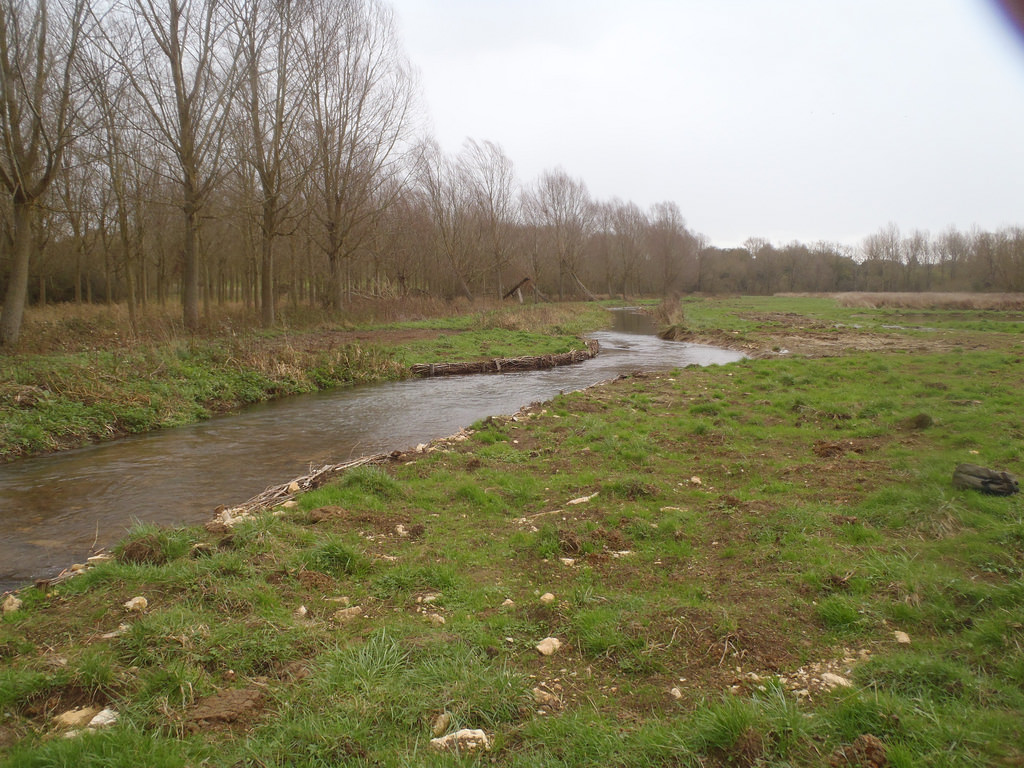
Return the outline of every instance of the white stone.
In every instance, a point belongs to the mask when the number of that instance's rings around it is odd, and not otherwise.
[[[142,596],[137,596],[125,602],[122,607],[131,612],[140,612],[145,610],[148,606],[148,600]]]
[[[346,621],[361,616],[363,613],[363,608],[360,606],[352,606],[352,607],[341,609],[334,614],[334,619],[341,621]]]
[[[306,617],[308,613],[308,609],[304,605],[300,605],[294,612],[294,616],[301,619]]]
[[[694,476],[690,478],[690,482],[695,485],[702,485],[702,481],[700,477]]]
[[[100,635],[100,639],[114,639],[124,634],[131,627],[127,624],[121,623],[116,630]]]
[[[396,534],[401,537],[407,537],[410,535],[404,525],[398,523],[395,527]]]
[[[484,731],[477,729],[463,729],[439,738],[431,739],[430,743],[432,747],[440,751],[465,751],[470,752],[479,749],[490,750],[490,740]]]
[[[820,678],[823,683],[831,688],[838,687],[852,687],[852,683],[849,679],[837,674],[829,672],[822,673]]]
[[[14,595],[10,593],[4,600],[2,604],[2,614],[12,613],[20,610],[24,602]]]
[[[93,729],[108,727],[116,723],[118,719],[118,714],[113,708],[105,708],[93,717],[88,724],[88,728]]]
[[[298,507],[298,502],[293,500],[289,500],[280,505],[285,509],[293,509]]]
[[[894,631],[894,637],[895,641],[900,644],[910,644],[911,640],[910,636],[906,632],[900,631]]]
[[[561,649],[562,643],[558,638],[552,637],[548,637],[543,640],[536,646],[536,650],[544,656],[549,656]]]
[[[683,695],[681,690],[677,687],[673,687],[669,692],[672,697],[677,700],[682,699]]]
[[[553,709],[557,709],[561,707],[561,701],[558,696],[539,687],[535,687],[532,691],[535,702],[540,705]]]
[[[431,614],[426,614],[426,618],[435,626],[443,626],[446,622],[445,618],[439,614],[435,613],[429,613]]]
[[[502,607],[514,607],[515,603],[514,602],[511,598],[507,598],[502,602]]]
[[[564,557],[560,558],[562,564],[570,567],[574,565],[576,561],[575,562],[575,558]]]
[[[300,487],[297,481],[293,481],[288,484],[287,491],[290,493],[296,493],[300,491]]]
[[[555,601],[555,597],[552,593],[548,592],[543,594],[540,598],[540,602],[546,605],[553,603]]]

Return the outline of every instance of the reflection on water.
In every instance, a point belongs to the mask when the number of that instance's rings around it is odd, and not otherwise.
[[[586,363],[533,372],[411,380],[347,388],[280,400],[206,422],[0,466],[0,508],[5,533],[0,539],[0,589],[49,575],[120,539],[134,521],[168,524],[200,523],[210,519],[216,506],[239,504],[268,487],[308,473],[310,467],[408,447],[453,433],[489,415],[511,413],[532,402],[548,400],[560,392],[580,389],[627,372],[733,362],[743,355],[718,348],[659,340],[645,315],[617,311],[617,330],[592,334],[601,344],[601,354]]]

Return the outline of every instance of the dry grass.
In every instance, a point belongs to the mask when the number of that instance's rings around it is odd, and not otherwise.
[[[171,301],[165,305],[153,304],[139,309],[136,332],[131,332],[127,307],[123,304],[82,304],[66,303],[27,308],[24,318],[21,337],[16,351],[24,353],[51,353],[130,348],[140,345],[153,345],[194,338],[230,337],[260,330],[259,318],[254,309],[238,302],[215,305],[202,316],[199,330],[193,335],[184,328],[180,304]],[[354,298],[341,313],[333,313],[321,307],[282,305],[278,311],[278,327],[291,331],[348,328],[365,324],[403,322],[456,316],[493,309],[500,305],[494,300],[481,300],[471,303],[463,299],[450,302],[426,296],[386,299]]]
[[[891,293],[846,293],[830,294],[840,306],[855,308],[945,309],[1017,311],[1024,310],[1024,294],[1001,293],[933,292],[915,293],[903,292]]]

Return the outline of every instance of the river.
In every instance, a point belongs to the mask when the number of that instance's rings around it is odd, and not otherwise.
[[[420,379],[350,387],[274,401],[189,426],[150,433],[0,466],[0,513],[4,529],[0,541],[0,592],[56,573],[100,549],[115,544],[135,521],[165,525],[202,523],[211,518],[217,505],[237,505],[273,485],[307,474],[310,468],[361,456],[404,449],[448,435],[490,415],[510,414],[529,403],[548,400],[560,393],[581,389],[624,373],[733,362],[743,358],[740,353],[712,347],[659,340],[645,314],[617,310],[614,329],[591,334],[602,345],[599,356],[581,364],[531,372]]]

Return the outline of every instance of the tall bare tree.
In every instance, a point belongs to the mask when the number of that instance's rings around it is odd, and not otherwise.
[[[665,201],[654,205],[651,212],[651,224],[649,249],[658,268],[658,283],[663,296],[667,296],[680,288],[684,271],[695,266],[697,245],[694,236],[687,230],[684,218],[677,204],[671,201]]]
[[[558,288],[559,298],[563,298],[565,278],[570,277],[590,298],[595,298],[578,277],[578,271],[584,245],[592,230],[594,219],[594,206],[583,180],[573,179],[561,168],[544,172],[526,198],[527,208],[534,223],[546,230],[550,237],[550,246],[558,266]]]
[[[310,201],[321,230],[318,242],[329,263],[331,274],[330,302],[337,310],[344,301],[346,263],[360,248],[402,185],[394,183],[409,168],[403,159],[412,124],[415,91],[412,73],[398,44],[393,11],[380,0],[350,0],[342,4],[332,0],[314,0],[314,11],[303,41],[303,59],[310,68],[311,91],[309,129],[313,167],[308,182]]]
[[[244,129],[239,149],[240,158],[255,171],[259,192],[258,207],[260,267],[260,304],[262,325],[269,326],[275,322],[276,306],[274,244],[281,232],[290,193],[298,181],[299,157],[288,162],[292,139],[309,93],[306,88],[310,70],[302,68],[299,56],[300,26],[308,16],[309,4],[290,0],[233,0],[233,14],[240,46],[240,104]]]
[[[221,175],[226,129],[237,84],[236,72],[237,50],[225,15],[226,5],[223,0],[122,0],[117,13],[108,15],[106,54],[118,65],[138,97],[139,111],[123,115],[165,147],[175,159],[174,180],[180,193],[179,204],[183,215],[184,239],[182,250],[182,304],[185,327],[194,330],[199,324],[200,232],[202,213]]]
[[[449,276],[457,285],[460,293],[472,301],[473,297],[470,281],[477,250],[476,232],[472,224],[471,208],[472,200],[459,163],[444,154],[435,142],[431,142],[420,152],[417,177],[433,227],[433,250],[439,259],[446,264]]]
[[[30,264],[35,246],[33,230],[40,200],[47,192],[61,168],[63,155],[73,140],[78,80],[76,69],[82,47],[88,5],[86,0],[0,0],[0,185],[11,200],[11,248],[12,266],[0,318],[0,345],[11,346],[19,340],[26,300]]]
[[[519,219],[517,184],[512,162],[499,145],[489,141],[478,142],[469,138],[465,143],[459,157],[461,174],[468,189],[475,222],[479,230],[479,238],[490,259],[498,298],[504,295],[503,272],[510,263],[512,254],[512,232]]]

